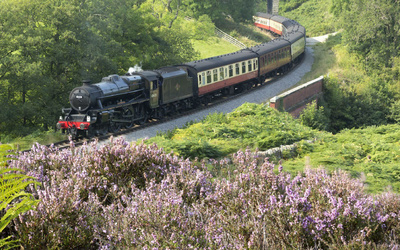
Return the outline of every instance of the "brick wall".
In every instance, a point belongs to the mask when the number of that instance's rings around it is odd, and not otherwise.
[[[290,90],[281,94],[270,99],[270,106],[279,110],[288,112],[295,117],[298,117],[303,109],[305,108],[307,104],[315,100],[318,102],[318,99],[322,96],[323,92],[322,85],[323,87],[323,81],[324,77],[320,75],[320,77]]]

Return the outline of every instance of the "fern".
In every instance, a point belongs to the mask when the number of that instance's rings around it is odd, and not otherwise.
[[[0,234],[4,229],[13,219],[17,217],[21,214],[32,209],[39,201],[34,199],[33,195],[24,191],[27,186],[31,184],[40,184],[32,179],[33,177],[18,173],[22,170],[9,168],[0,167],[0,210],[1,214],[4,214],[0,219]],[[18,241],[14,240],[10,240],[11,236],[0,240],[0,249],[16,247]],[[6,210],[5,214],[3,210]]]

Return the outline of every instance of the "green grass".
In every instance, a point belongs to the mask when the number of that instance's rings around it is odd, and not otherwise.
[[[362,129],[357,129],[345,130],[335,135],[326,133],[322,138],[299,153],[297,158],[285,161],[283,164],[286,169],[294,173],[303,170],[306,159],[313,168],[322,167],[331,171],[338,169],[342,169],[350,172],[353,177],[361,178],[365,181],[368,191],[374,193],[385,191],[389,188],[396,192],[400,192],[400,149],[399,145],[400,137],[400,125],[386,125],[377,127],[375,126]]]
[[[200,40],[196,40],[192,41],[193,47],[196,51],[198,51],[200,55],[197,59],[197,60],[216,56],[234,52],[239,50],[240,48],[237,47],[222,39],[218,39],[218,38],[213,37],[206,41]]]

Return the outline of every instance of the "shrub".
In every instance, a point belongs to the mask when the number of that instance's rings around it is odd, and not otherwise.
[[[70,150],[59,150],[54,147],[47,147],[36,144],[32,148],[30,152],[21,154],[18,159],[11,161],[10,165],[21,167],[43,184],[40,189],[32,191],[35,196],[41,200],[36,209],[20,217],[15,227],[16,233],[23,243],[25,248],[65,248],[87,246],[97,246],[99,236],[103,234],[100,230],[104,223],[104,206],[113,205],[120,195],[120,191],[128,189],[133,185],[141,188],[145,187],[146,180],[160,180],[165,173],[168,165],[171,169],[175,168],[169,163],[178,163],[177,159],[164,154],[156,146],[132,145],[119,139],[108,145],[98,148],[96,142],[79,148],[75,148],[72,141]]]
[[[327,130],[329,126],[329,118],[325,115],[323,106],[317,107],[317,105],[315,101],[310,104],[307,104],[307,106],[301,113],[299,118],[302,124],[306,126],[308,126],[314,129],[323,130]]]
[[[230,160],[194,162],[165,154],[154,145],[150,146],[130,144],[118,138],[109,145],[98,146],[96,142],[82,147],[63,150],[36,145],[30,153],[21,154],[17,160],[12,160],[10,164],[27,170],[44,184],[38,190],[32,190],[34,196],[41,199],[36,209],[16,219],[13,234],[22,239],[24,248],[127,248],[146,249],[153,248],[172,249],[204,248],[217,249],[227,248],[246,249],[332,247],[357,248],[377,246],[390,247],[400,243],[398,235],[399,229],[399,194],[386,193],[376,197],[366,194],[362,182],[352,178],[343,171],[337,171],[329,175],[324,169],[308,170],[295,176],[285,173],[282,166],[278,167],[249,150],[236,152]],[[213,178],[206,168],[227,169],[223,177]],[[131,175],[123,169],[119,166],[130,169]]]
[[[217,113],[208,116],[200,122],[189,125],[181,129],[176,129],[149,139],[146,143],[156,143],[160,146],[164,147],[167,151],[173,151],[183,157],[194,159],[194,157],[220,158],[236,152],[241,149],[248,147],[253,150],[257,148],[261,150],[266,150],[270,148],[293,143],[305,139],[312,139],[318,132],[300,124],[292,117],[287,113],[281,113],[265,105],[260,105],[249,103],[245,103],[229,114]]]

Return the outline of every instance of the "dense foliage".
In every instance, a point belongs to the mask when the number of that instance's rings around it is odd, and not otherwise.
[[[299,157],[285,163],[286,169],[295,172],[299,171],[303,168],[305,155],[310,158],[310,164],[315,167],[322,166],[331,171],[338,169],[346,170],[354,177],[362,177],[367,185],[367,189],[371,192],[381,192],[387,189],[391,189],[396,192],[400,192],[400,175],[399,177],[400,153],[398,143],[400,139],[400,125],[383,125],[378,127],[374,126],[362,129],[354,129],[341,131],[335,135],[329,135],[321,136],[315,143],[302,147],[302,150],[297,151]]]
[[[332,12],[336,13],[341,20],[340,23],[344,30],[344,36],[345,42],[349,47],[352,52],[356,52],[363,59],[365,63],[371,70],[394,66],[395,58],[399,58],[400,46],[400,26],[397,24],[400,17],[400,6],[398,0],[393,1],[383,0],[359,0],[355,1],[347,0],[333,0]]]
[[[235,170],[226,178],[213,179],[205,167],[205,162],[193,162],[165,154],[155,146],[135,145],[119,139],[100,147],[96,142],[82,147],[63,150],[35,145],[30,153],[24,153],[10,163],[11,167],[22,168],[43,184],[39,187],[29,189],[40,201],[36,209],[20,216],[9,229],[22,241],[24,249],[41,248],[171,248],[209,248],[213,249],[234,248],[238,249],[333,247],[358,248],[373,246],[389,247],[399,243],[400,228],[399,221],[400,197],[390,192],[374,197],[363,192],[363,183],[349,177],[344,171],[337,171],[329,175],[323,169],[313,170],[306,168],[304,174],[292,176],[269,162],[248,151],[240,151],[233,155],[231,163],[226,159],[209,163],[216,167],[233,166]]]
[[[245,148],[264,150],[282,145],[290,144],[305,139],[312,139],[318,132],[296,122],[294,118],[286,113],[281,114],[276,110],[265,105],[260,105],[249,103],[245,103],[229,114],[215,113],[207,116],[199,123],[188,124],[185,128],[176,129],[149,139],[147,143],[156,143],[167,151],[171,150],[175,153],[184,157],[189,157],[193,159],[197,156],[199,159],[208,158],[216,158],[225,156],[229,154]]]
[[[336,57],[336,65],[328,71],[330,76],[326,78],[324,95],[326,103],[321,104],[325,107],[326,114],[330,122],[328,130],[335,133],[346,128],[354,128],[398,122],[400,89],[399,84],[399,47],[400,35],[398,22],[400,10],[398,1],[376,0],[372,1],[356,0],[333,0],[329,11],[336,17],[335,27],[341,30],[340,34],[331,39],[329,43]]]
[[[309,0],[279,0],[279,14],[285,17],[295,20],[305,27],[307,32],[307,37],[313,37],[327,34],[332,33],[335,31],[337,19],[335,15],[330,12],[331,1]],[[264,10],[261,5],[258,9]]]

